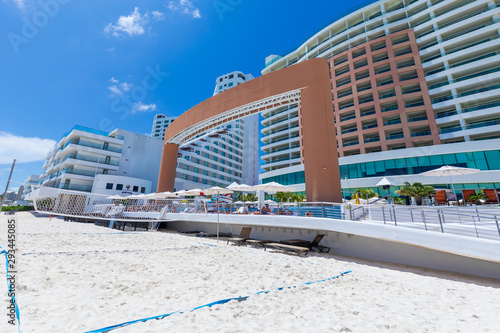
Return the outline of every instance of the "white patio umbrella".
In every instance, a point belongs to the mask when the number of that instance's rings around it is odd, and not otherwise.
[[[233,193],[233,191],[229,189],[216,186],[215,187],[209,188],[204,190],[203,193],[206,195],[217,195],[217,242],[219,239],[219,195],[224,194],[229,194]]]
[[[188,191],[182,190],[178,191],[173,193],[177,196],[175,197],[181,196],[185,196],[186,194],[184,193]]]
[[[251,186],[244,184],[238,184],[235,182],[234,182],[225,188],[235,191],[243,192],[243,205],[245,202],[245,192],[252,192],[252,186]]]
[[[385,177],[383,177],[383,179],[379,181],[376,185],[378,187],[383,187],[383,189],[386,189],[387,193],[387,198],[390,199],[390,189],[389,191],[390,186],[394,186],[394,184],[389,180]]]
[[[107,199],[111,199],[114,200],[119,199],[117,200],[122,199],[127,199],[127,197],[118,195],[115,195],[107,197]]]
[[[479,173],[480,171],[479,169],[467,168],[450,166],[446,165],[437,169],[421,173],[421,175],[426,176],[442,177],[447,176],[450,178],[450,181],[453,193],[456,199],[456,195],[452,179],[452,176],[468,175],[470,174]]]
[[[167,191],[166,192],[156,193],[156,198],[159,199],[171,198],[176,197],[175,193],[174,193]]]
[[[204,193],[204,191],[200,189],[193,189],[191,190],[186,191],[182,194],[186,196],[197,196],[201,194],[202,193]]]
[[[274,195],[277,192],[293,192],[298,191],[294,188],[289,186],[282,185],[278,183],[274,182],[269,182],[271,183],[268,183],[252,186],[252,191],[262,191],[266,192],[271,193],[273,194],[273,202],[274,200]]]

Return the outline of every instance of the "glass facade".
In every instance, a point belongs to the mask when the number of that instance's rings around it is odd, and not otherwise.
[[[492,150],[488,151],[468,152],[414,157],[350,164],[340,166],[340,173],[341,179],[353,179],[360,178],[419,174],[423,172],[439,168],[444,165],[479,169],[483,171],[486,170],[500,170],[500,150]],[[262,183],[266,183],[274,181],[284,185],[300,184],[305,183],[304,171],[301,171],[262,179]]]
[[[408,175],[418,174],[438,168],[444,165],[456,166],[457,167],[476,168],[482,170],[500,170],[500,150],[469,152],[448,154],[413,157],[352,164],[340,166],[340,173],[341,179],[354,179],[358,178],[387,176]]]

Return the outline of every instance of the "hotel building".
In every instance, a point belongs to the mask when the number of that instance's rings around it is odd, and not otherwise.
[[[41,179],[40,180],[40,175],[32,174],[24,181],[23,187],[24,187],[22,199],[25,200],[29,200],[31,199],[30,194],[32,191],[32,186],[34,185],[38,185]]]
[[[162,140],[164,140],[164,136],[165,130],[177,117],[168,117],[163,114],[156,114],[154,118],[152,127],[151,136],[151,137],[158,138]]]
[[[259,119],[257,114],[221,126],[182,145],[179,149],[179,157],[176,170],[175,190],[187,190],[197,188],[205,188],[215,186],[225,187],[234,182],[253,185],[258,183],[259,163]],[[237,71],[217,77],[214,96],[246,81],[255,78],[251,75]],[[170,123],[176,118],[167,118],[163,115],[156,115],[152,126],[156,137],[158,122],[170,119]],[[161,128],[161,137],[163,140],[167,125]]]
[[[346,195],[356,188],[373,187],[385,175],[397,186],[406,181],[419,181],[446,189],[450,178],[422,177],[417,174],[446,165],[479,168],[484,172],[457,179],[456,189],[500,188],[500,1],[462,0],[397,0],[393,1],[377,1],[339,17],[308,39],[295,50],[282,56],[272,55],[267,57],[263,75],[315,57],[328,59],[330,66],[332,96],[342,183]],[[263,173],[258,177],[264,182],[277,181],[283,184],[294,184],[299,190],[304,190],[304,170],[300,154],[298,114],[298,104],[263,113],[262,129]]]
[[[40,184],[44,186],[70,190],[112,195],[117,194],[135,194],[155,192],[157,184],[162,148],[162,142],[157,139],[123,130],[117,129],[110,133],[81,126],[76,126],[65,134],[57,144],[46,154],[46,161],[43,166],[44,171],[40,178]]]

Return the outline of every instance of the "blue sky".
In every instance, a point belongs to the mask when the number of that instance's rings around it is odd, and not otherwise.
[[[217,76],[236,70],[259,76],[266,56],[283,53],[299,46],[304,40],[337,15],[362,1],[331,1],[192,0],[156,1],[150,0],[1,0],[0,5],[0,190],[3,194],[12,158],[18,159],[11,187],[18,187],[30,173],[41,173],[44,155],[61,136],[76,124],[103,130],[119,128],[143,134],[150,133],[153,116],[157,113],[176,116],[212,95]]]

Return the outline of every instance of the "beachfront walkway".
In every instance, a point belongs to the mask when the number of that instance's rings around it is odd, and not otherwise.
[[[251,296],[245,301],[235,301],[191,312],[173,315],[159,321],[155,320],[120,328],[114,332],[265,332],[337,332],[344,331],[363,332],[374,331],[413,332],[434,331],[493,332],[498,330],[498,314],[500,310],[500,281],[470,277],[409,267],[358,260],[332,255],[316,254],[300,257],[251,248],[229,246],[222,242],[172,233],[147,232],[127,233],[87,224],[65,222],[59,219],[35,218],[29,213],[18,214],[18,302],[24,332],[83,332],[129,321],[193,308],[211,302],[233,297],[252,295],[258,292],[330,278],[346,271],[353,272],[337,279]],[[0,300],[7,306],[5,266],[0,264]],[[0,221],[0,246],[6,247],[6,218],[2,215]],[[0,332],[17,332],[3,318],[0,322]]]

